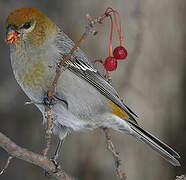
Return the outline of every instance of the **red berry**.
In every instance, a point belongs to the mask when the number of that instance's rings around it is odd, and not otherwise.
[[[107,71],[111,71],[116,70],[117,66],[117,59],[114,57],[109,56],[109,57],[106,58],[104,62],[104,66]]]
[[[119,46],[115,48],[113,52],[114,57],[117,59],[125,59],[126,58],[128,54],[127,50],[123,47],[121,46]]]

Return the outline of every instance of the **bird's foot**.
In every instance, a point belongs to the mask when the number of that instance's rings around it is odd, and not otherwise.
[[[53,163],[55,167],[55,171],[52,173],[56,173],[60,171],[61,169],[61,165],[60,167],[59,161],[58,163],[55,157],[50,159]]]
[[[25,105],[38,104],[39,105],[44,104],[42,102],[32,101],[27,101],[29,102],[25,102]]]
[[[55,171],[54,169],[53,173],[57,173],[61,170],[61,166],[59,164],[56,160],[55,158],[51,158],[50,161],[54,164],[55,168]],[[47,178],[50,178],[51,177],[51,173],[50,172],[45,170],[44,173]]]
[[[50,178],[51,176],[50,172],[45,170],[44,169],[44,173],[45,177]]]
[[[56,104],[56,100],[52,97],[49,97],[48,94],[47,92],[47,94],[43,99],[43,103],[45,106],[50,107]]]

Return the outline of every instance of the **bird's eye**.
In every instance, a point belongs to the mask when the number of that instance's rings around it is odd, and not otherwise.
[[[27,29],[29,29],[31,26],[31,22],[26,22],[22,27],[22,28]]]

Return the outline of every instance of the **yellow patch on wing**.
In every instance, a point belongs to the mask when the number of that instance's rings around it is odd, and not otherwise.
[[[113,106],[112,107],[112,113],[118,116],[123,119],[126,119],[130,117],[125,113],[126,112],[121,109],[121,108],[111,101],[109,101],[109,105]]]
[[[27,70],[25,71],[21,74],[19,74],[19,80],[20,78],[23,82],[23,84],[29,87],[37,90],[42,88],[42,87],[45,82],[44,83],[45,69],[45,65],[43,63],[39,62],[36,63]]]

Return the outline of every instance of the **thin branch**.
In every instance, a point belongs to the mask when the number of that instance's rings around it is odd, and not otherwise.
[[[106,139],[107,149],[112,153],[115,163],[116,173],[120,180],[126,180],[126,178],[127,178],[125,173],[121,172],[120,168],[121,164],[121,160],[118,152],[117,152],[115,147],[113,143],[112,142],[111,136],[109,130],[110,129],[104,128],[103,128],[105,135]]]
[[[51,132],[53,120],[52,119],[52,113],[50,108],[46,106],[45,105],[45,109],[47,120],[47,125],[45,137],[46,139],[46,146],[43,152],[44,157],[47,157],[48,152],[50,148],[51,142],[51,136],[52,132]]]
[[[86,26],[85,32],[84,32],[79,40],[79,41],[76,42],[74,46],[69,53],[69,55],[65,56],[60,62],[58,65],[57,69],[56,70],[56,75],[54,80],[49,91],[48,92],[48,96],[50,99],[53,95],[55,90],[55,88],[58,82],[59,78],[61,74],[61,70],[63,65],[64,65],[67,60],[69,60],[72,55],[78,47],[79,47],[83,40],[85,40],[88,35],[91,34],[96,35],[97,33],[94,28],[97,23],[101,24],[105,17],[106,18],[107,16],[105,14],[93,20],[90,16],[91,15],[87,14],[86,17],[88,21],[88,26]]]
[[[72,178],[67,175],[63,170],[61,170],[57,172],[55,172],[56,170],[56,168],[53,162],[52,162],[48,159],[45,157],[30,151],[17,145],[6,136],[0,132],[0,147],[1,147],[11,155],[13,157],[17,157],[15,158],[21,159],[35,165],[40,167],[45,170],[51,173],[52,176],[59,180],[72,180]]]
[[[11,160],[13,157],[11,156],[9,156],[6,163],[4,167],[0,172],[0,176],[5,172],[9,165]]]

